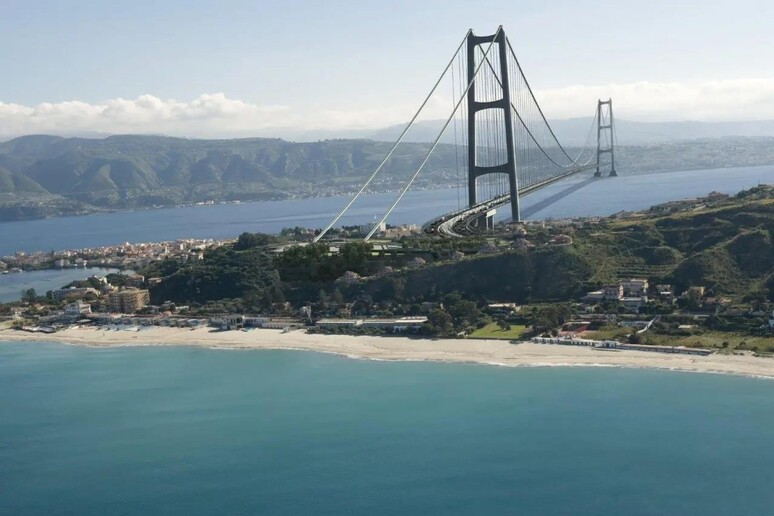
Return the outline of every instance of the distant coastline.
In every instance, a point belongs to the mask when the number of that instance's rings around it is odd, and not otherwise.
[[[291,142],[273,138],[205,140],[143,135],[116,135],[97,139],[65,138],[48,135],[29,135],[0,143],[0,221],[7,222],[197,206],[348,196],[359,190],[362,179],[374,170],[393,140],[341,139],[310,142]],[[627,175],[729,168],[771,166],[774,162],[771,137],[727,137],[620,146],[616,154],[620,170]],[[459,187],[456,145],[443,141],[435,151],[434,158],[412,189],[417,190]],[[402,190],[404,172],[394,163],[369,188],[370,193],[387,193]],[[410,162],[423,156],[430,136],[425,143],[404,141],[403,145]],[[77,162],[89,170],[100,170],[102,175],[91,173],[83,176],[68,156],[79,155]],[[157,163],[171,163],[169,171]],[[79,184],[77,193],[70,186]]]
[[[415,339],[403,337],[385,337],[309,334],[302,331],[283,333],[279,330],[216,331],[206,328],[192,330],[175,328],[155,327],[139,331],[109,331],[92,328],[78,328],[65,330],[52,335],[33,334],[9,329],[0,330],[0,342],[48,342],[91,347],[191,346],[218,349],[243,350],[279,349],[330,353],[357,359],[392,361],[427,361],[480,364],[513,367],[540,367],[571,366],[641,368],[721,374],[774,379],[774,359],[749,355],[734,355],[714,354],[707,357],[633,351],[609,352],[582,347],[488,340],[450,339]]]

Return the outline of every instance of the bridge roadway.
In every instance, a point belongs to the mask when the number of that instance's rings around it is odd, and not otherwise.
[[[490,210],[510,202],[510,193],[506,194],[458,211],[443,215],[430,221],[423,226],[423,231],[428,234],[444,237],[460,237],[474,233],[478,231],[473,225],[476,220]],[[560,175],[549,178],[519,190],[519,198],[578,173],[597,167],[596,161],[595,163],[582,166]]]

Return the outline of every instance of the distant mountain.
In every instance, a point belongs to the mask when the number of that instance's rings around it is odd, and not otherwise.
[[[616,119],[615,122],[619,145],[639,145],[680,141],[696,139],[738,136],[743,137],[774,136],[774,120],[731,122],[698,122],[694,121],[672,122],[644,122]],[[591,128],[592,118],[581,118],[548,120],[560,142],[567,146],[579,146],[585,142]],[[417,123],[407,135],[406,141],[419,142],[433,141],[443,125],[444,120],[430,120]],[[406,125],[395,125],[375,131],[366,137],[379,141],[395,141]],[[441,141],[447,143],[454,143],[454,128],[450,125]],[[461,127],[457,126],[458,141],[461,141]]]
[[[364,140],[335,140],[307,143],[297,143],[276,139],[197,140],[156,136],[125,135],[94,139],[36,135],[22,137],[0,144],[0,201],[9,202],[35,194],[57,196],[104,208],[132,208],[209,201],[276,199],[300,196],[330,195],[350,191],[375,168],[389,149],[389,143]],[[373,187],[380,190],[394,189],[419,162],[429,146],[421,143],[408,143],[397,152]],[[429,162],[422,181],[441,181],[455,164],[453,147],[442,146],[438,148]]]
[[[360,188],[363,180],[372,173],[392,146],[389,141],[342,139],[302,143],[266,138],[219,140],[201,140],[141,135],[118,135],[100,139],[36,135],[17,138],[0,144],[0,221],[85,213],[106,209],[128,209],[196,203],[206,201],[246,201],[349,194]],[[622,175],[661,171],[764,165],[774,163],[774,138],[729,138],[688,140],[642,146],[621,146],[616,154],[618,172]],[[417,132],[399,147],[370,187],[370,191],[393,191],[401,188],[421,163],[429,147],[429,143],[412,141],[433,130],[432,122],[417,125]],[[459,186],[465,170],[457,148],[441,143],[414,184],[415,189]],[[568,143],[568,151],[574,153],[572,134],[587,134],[590,120],[575,119],[555,126],[560,139]]]
[[[774,120],[720,122],[676,121],[670,122],[643,122],[616,118],[619,145],[644,145],[706,138],[741,137],[774,137]],[[274,139],[281,138],[289,142],[301,143],[347,139],[365,139],[384,142],[394,142],[405,127],[405,123],[376,129],[317,129],[303,130],[283,128],[267,128],[249,133],[242,131],[222,135],[218,141],[226,139],[248,140],[255,139]],[[548,120],[562,144],[568,146],[580,146],[586,141],[592,120],[588,117]],[[404,140],[408,142],[433,142],[446,120],[425,120],[415,123]],[[95,132],[81,132],[77,134],[63,134],[40,136],[44,144],[52,139],[104,139],[114,135]],[[450,124],[440,142],[454,144],[455,138],[455,124]],[[456,127],[457,141],[462,141],[464,129],[458,120]],[[164,136],[166,135],[146,134],[142,136]]]

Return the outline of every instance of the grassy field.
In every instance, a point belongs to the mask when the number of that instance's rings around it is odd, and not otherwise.
[[[643,343],[647,344],[664,345],[673,345],[693,347],[712,348],[731,351],[736,350],[751,350],[763,353],[771,353],[774,349],[774,337],[759,337],[727,332],[707,331],[703,333],[686,337],[677,337],[666,335],[659,335],[646,332],[643,336]]]
[[[632,332],[631,328],[626,328],[609,325],[602,327],[600,330],[584,332],[582,337],[597,340],[617,340],[622,339],[629,335]]]
[[[503,331],[498,325],[498,324],[494,322],[474,331],[468,338],[495,339],[506,339],[510,340],[519,339],[526,331],[527,327],[523,325],[511,325],[510,330]]]
[[[750,350],[762,353],[774,353],[774,337],[758,337],[729,332],[705,331],[689,336],[676,336],[656,334],[651,331],[640,334],[641,343],[651,345],[681,346],[707,348],[732,351],[737,350]],[[626,340],[626,336],[630,334],[632,330],[627,328],[618,328],[610,326],[597,331],[583,333],[583,337],[598,340]]]

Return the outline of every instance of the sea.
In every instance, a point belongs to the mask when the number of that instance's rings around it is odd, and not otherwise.
[[[95,268],[74,268],[52,269],[25,271],[0,275],[0,303],[15,301],[21,298],[23,292],[31,288],[35,290],[38,295],[43,295],[49,290],[59,289],[73,281],[82,280],[94,275],[103,276],[108,274],[122,272],[118,269],[94,267]],[[133,271],[122,271],[127,274]]]
[[[324,227],[351,198],[345,196],[248,203],[185,207],[126,212],[102,213],[83,216],[0,223],[0,257],[19,251],[25,252],[83,248],[131,242],[165,241],[186,238],[232,238],[245,231],[275,233],[286,227],[300,226],[318,228]],[[761,184],[774,184],[774,165],[768,166],[684,171],[634,175],[628,175],[621,169],[619,177],[589,181],[589,173],[550,186],[522,198],[522,213],[529,219],[538,219],[583,216],[603,216],[626,210],[637,210],[668,201],[705,195],[713,191],[732,193]],[[422,224],[433,218],[465,205],[466,192],[456,188],[410,191],[386,222],[393,224]],[[379,220],[397,193],[365,194],[340,221],[338,225],[357,225]],[[500,219],[509,216],[508,209],[500,209]],[[556,200],[544,206],[546,200]]]
[[[360,515],[490,515],[767,516],[774,507],[774,382],[762,379],[650,370],[582,367],[513,368],[477,365],[365,361],[309,352],[279,351],[231,351],[181,347],[91,348],[41,343],[0,343],[0,514],[7,515]]]
[[[187,347],[86,348],[46,342],[0,342],[0,515],[396,515],[553,515],[765,516],[774,514],[774,380],[719,375],[597,367],[553,367],[519,368],[441,363],[367,361],[309,352],[215,350]],[[275,232],[287,226],[322,226],[347,199],[319,199],[170,209],[0,224],[0,254],[191,237],[224,239],[245,231]],[[762,183],[774,183],[774,166],[572,180],[523,198],[522,209],[531,218],[603,215],[716,191],[731,193]],[[412,192],[391,223],[419,223],[464,203],[456,189]],[[392,194],[368,195],[342,223],[364,223],[392,199]]]
[[[263,202],[184,207],[128,212],[118,212],[17,222],[0,223],[0,257],[14,253],[71,249],[112,245],[127,242],[153,242],[189,238],[233,238],[243,231],[277,233],[287,226],[324,227],[348,201],[348,196]],[[586,174],[555,184],[522,198],[522,218],[530,220],[583,216],[604,216],[627,210],[637,210],[668,201],[705,195],[713,191],[732,194],[759,184],[774,184],[774,166],[765,166],[644,174],[611,178],[592,179]],[[392,224],[422,224],[437,216],[464,207],[466,193],[456,188],[409,192],[388,221]],[[34,288],[41,293],[87,277],[94,272],[74,270],[24,272],[24,276],[0,275],[0,303],[18,299],[22,290]],[[396,193],[365,194],[340,221],[339,226],[370,223],[391,204]],[[498,221],[510,217],[510,209],[501,208],[497,216]]]

